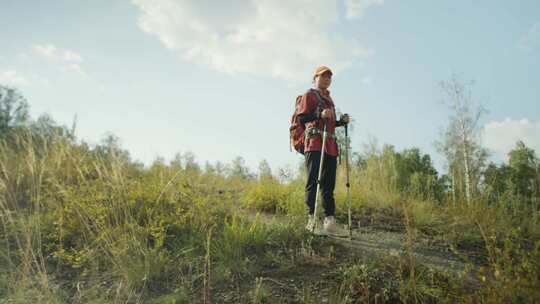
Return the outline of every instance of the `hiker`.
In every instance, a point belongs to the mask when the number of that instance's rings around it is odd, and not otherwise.
[[[336,115],[333,101],[328,90],[332,80],[332,71],[327,66],[320,66],[315,71],[313,77],[314,88],[305,93],[299,102],[298,111],[298,118],[301,124],[305,124],[305,135],[304,152],[307,171],[307,180],[305,188],[305,202],[309,209],[308,222],[306,229],[313,231],[316,224],[315,211],[315,204],[322,145],[322,135],[324,126],[326,122],[327,137],[321,179],[322,204],[324,209],[325,215],[323,227],[323,233],[339,235],[347,233],[337,225],[334,217],[335,209],[334,191],[336,178],[337,157],[339,153],[334,132],[336,127],[344,126],[350,122],[347,114],[341,115],[340,119],[336,122]]]

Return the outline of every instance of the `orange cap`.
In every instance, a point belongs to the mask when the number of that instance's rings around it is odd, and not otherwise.
[[[314,73],[314,77],[324,74],[326,72],[330,72],[331,76],[333,74],[331,70],[329,70],[331,69],[325,66],[321,66],[317,68]]]

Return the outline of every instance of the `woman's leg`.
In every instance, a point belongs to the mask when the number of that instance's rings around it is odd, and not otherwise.
[[[309,214],[312,215],[314,214],[315,201],[317,188],[317,184],[318,172],[320,161],[320,151],[314,151],[305,153],[305,158],[307,173],[307,179],[305,189],[305,202],[309,209]]]
[[[335,204],[334,193],[336,178],[337,160],[337,156],[332,156],[325,154],[324,164],[323,165],[321,186],[322,192],[322,202],[325,212],[325,216],[334,216],[335,210]]]

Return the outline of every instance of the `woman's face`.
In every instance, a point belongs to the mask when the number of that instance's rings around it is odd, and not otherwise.
[[[321,75],[317,76],[315,79],[315,86],[320,89],[326,89],[331,85],[332,79],[332,75],[330,72],[326,72]]]

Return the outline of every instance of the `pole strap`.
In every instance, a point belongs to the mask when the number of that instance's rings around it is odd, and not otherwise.
[[[305,140],[306,140],[318,134],[322,134],[322,132],[319,128],[315,127],[310,127],[305,130]],[[335,140],[337,139],[336,135],[333,133],[326,132],[327,134],[327,136],[329,136]]]

